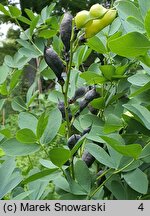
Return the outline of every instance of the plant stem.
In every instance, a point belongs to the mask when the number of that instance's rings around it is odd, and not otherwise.
[[[91,192],[93,193],[86,198],[89,199],[90,199],[103,187],[113,175],[117,174],[125,169],[129,166],[134,162],[134,159],[122,168],[113,172],[99,187],[94,190],[94,192]],[[109,171],[111,170],[110,168]]]
[[[64,90],[62,86],[62,92],[64,96],[64,97],[65,113],[67,125],[67,138],[69,138],[71,133],[70,128],[69,114],[68,112],[69,108],[68,97],[69,84],[70,80],[71,71],[73,56],[73,52],[74,54],[73,50],[74,34],[74,19],[72,22],[72,31],[70,43],[70,59],[68,64],[67,62],[66,74],[67,72],[67,75],[65,88]]]
[[[29,155],[28,154],[28,158],[32,168],[33,168],[33,164],[31,159]]]
[[[36,45],[32,40],[26,33],[24,30],[21,26],[17,19],[15,17],[15,20],[17,24],[24,33],[25,35],[34,47],[39,51],[42,56],[43,54],[43,53]]]

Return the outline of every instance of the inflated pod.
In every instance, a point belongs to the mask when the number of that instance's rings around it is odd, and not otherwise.
[[[70,150],[72,149],[81,137],[79,134],[73,134],[68,140],[67,144]]]
[[[92,88],[92,89],[88,91],[85,95],[85,101],[86,99],[89,103],[90,102],[94,99],[100,96],[99,93],[97,93],[95,88]]]
[[[46,47],[45,45],[44,54],[44,58],[47,64],[53,71],[58,79],[58,80],[62,80],[62,77],[61,76],[64,71],[64,67],[63,63],[57,54],[53,49],[52,47]]]
[[[68,52],[70,49],[70,42],[72,30],[72,22],[73,16],[68,12],[67,11],[64,15],[64,16],[60,25],[60,33],[61,39],[65,47],[65,51]]]
[[[79,110],[81,113],[83,109],[86,108],[89,102],[84,98],[84,99],[79,102]]]
[[[59,101],[58,105],[58,109],[59,109],[62,115],[62,118],[65,119],[66,118],[65,113],[65,106],[63,101]],[[68,111],[69,119],[70,121],[72,117],[71,111],[68,107]]]
[[[70,101],[74,102],[78,99],[84,96],[86,93],[88,89],[87,87],[79,87],[75,92],[74,96],[72,97]]]
[[[85,28],[85,36],[86,38],[90,38],[97,34],[100,31],[110,24],[112,23],[115,18],[117,13],[116,10],[109,9],[111,10],[108,10],[104,16],[100,19],[97,19],[93,20],[93,22]]]
[[[85,150],[82,156],[82,160],[85,162],[88,167],[89,167],[94,163],[95,159],[87,150]]]

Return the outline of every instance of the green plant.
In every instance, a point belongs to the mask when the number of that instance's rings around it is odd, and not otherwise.
[[[17,40],[21,47],[14,57],[6,56],[1,68],[0,87],[1,98],[0,103],[0,109],[8,109],[5,105],[6,101],[10,103],[14,111],[18,113],[18,128],[14,136],[3,128],[0,132],[1,165],[0,169],[0,179],[5,179],[0,185],[0,198],[6,199],[5,195],[10,193],[11,199],[45,199],[49,197],[63,199],[145,199],[149,198],[149,179],[150,145],[149,135],[150,125],[150,104],[148,95],[150,90],[150,73],[149,69],[150,61],[149,53],[150,47],[149,11],[150,5],[146,0],[144,5],[143,0],[129,1],[119,1],[115,3],[115,14],[111,20],[106,16],[112,9],[108,10],[104,16],[93,21],[102,21],[105,17],[107,25],[86,37],[86,27],[76,30],[75,25],[76,19],[69,14],[65,15],[63,19],[53,16],[52,12],[55,6],[53,3],[42,10],[41,14],[35,15],[31,10],[26,10],[29,19],[21,15],[20,10],[13,6],[5,8],[0,4],[0,10],[7,15],[12,17],[19,26],[19,21],[26,23],[30,27],[20,35],[20,39]],[[32,58],[36,58],[36,74],[35,81],[27,91],[26,98],[19,96],[13,97],[13,93],[18,84],[18,79],[21,75],[24,67]],[[25,175],[21,169],[16,170],[15,157],[27,156],[31,162],[32,153],[44,152],[39,160],[40,166],[29,166]],[[48,97],[42,100],[44,108],[39,110],[42,95],[37,87],[41,78],[55,80],[55,89],[50,89],[47,93]],[[65,30],[70,41],[69,46],[63,38]],[[57,145],[53,145],[53,139],[59,136],[63,138],[57,141]],[[92,59],[90,66],[86,67],[86,62]],[[8,173],[4,168],[10,164]],[[93,51],[98,55],[93,59]],[[12,192],[17,189],[17,194]],[[117,9],[118,15],[115,19]]]

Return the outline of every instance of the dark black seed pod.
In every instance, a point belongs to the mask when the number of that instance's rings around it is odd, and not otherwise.
[[[89,102],[90,102],[94,99],[100,96],[99,93],[97,93],[95,88],[92,88],[92,89],[88,91],[85,95],[85,99]]]
[[[88,167],[89,167],[94,163],[95,159],[86,149],[82,156],[82,160],[85,162]]]
[[[68,52],[70,49],[70,42],[72,30],[72,22],[73,16],[68,12],[65,13],[60,26],[60,33],[61,39],[65,47],[65,51]]]
[[[88,89],[87,87],[79,87],[75,92],[75,93],[71,100],[74,102],[75,101],[79,98],[83,97],[86,93]]]
[[[80,113],[86,106],[87,108],[88,102],[88,101],[84,99],[80,101],[79,103],[79,107]]]
[[[64,102],[63,101],[59,101],[58,105],[58,109],[59,109],[62,115],[62,118],[65,118],[65,109]]]
[[[89,110],[92,114],[97,115],[99,110],[97,109],[96,109],[89,104],[88,107]]]
[[[73,134],[68,140],[67,144],[70,150],[71,149],[72,149],[81,137],[79,134]]]
[[[85,134],[90,132],[91,128],[91,126],[89,127],[84,130],[83,129],[82,136]]]
[[[44,52],[44,58],[49,67],[52,69],[58,79],[58,80],[62,80],[62,77],[61,76],[64,71],[64,67],[63,63],[57,54],[53,49],[54,48],[49,47],[45,47]]]
[[[65,115],[65,106],[63,101],[59,101],[58,105],[58,109],[59,109],[62,115],[62,117],[64,120],[66,116]],[[70,108],[68,108],[69,121],[70,120],[72,119],[72,116]]]
[[[104,177],[106,176],[103,176],[97,180],[97,186],[98,186],[103,182],[104,182],[106,178]],[[100,170],[97,174],[96,176],[98,177],[102,175],[104,171],[102,170]]]

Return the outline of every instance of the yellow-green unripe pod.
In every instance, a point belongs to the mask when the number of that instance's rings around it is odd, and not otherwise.
[[[101,17],[109,10],[105,8],[101,5],[97,3],[98,4],[93,4],[95,5],[91,6],[90,11],[90,15],[92,18],[96,18]]]
[[[75,23],[77,28],[79,29],[85,27],[86,23],[89,21],[90,17],[89,11],[85,10],[81,10],[83,11],[78,12],[75,17]]]
[[[107,10],[109,11],[100,19],[93,20],[93,22],[85,28],[85,37],[88,38],[92,37],[98,33],[100,31],[107,26],[112,23],[116,16],[116,12],[117,14],[116,10],[109,9],[111,10]]]

